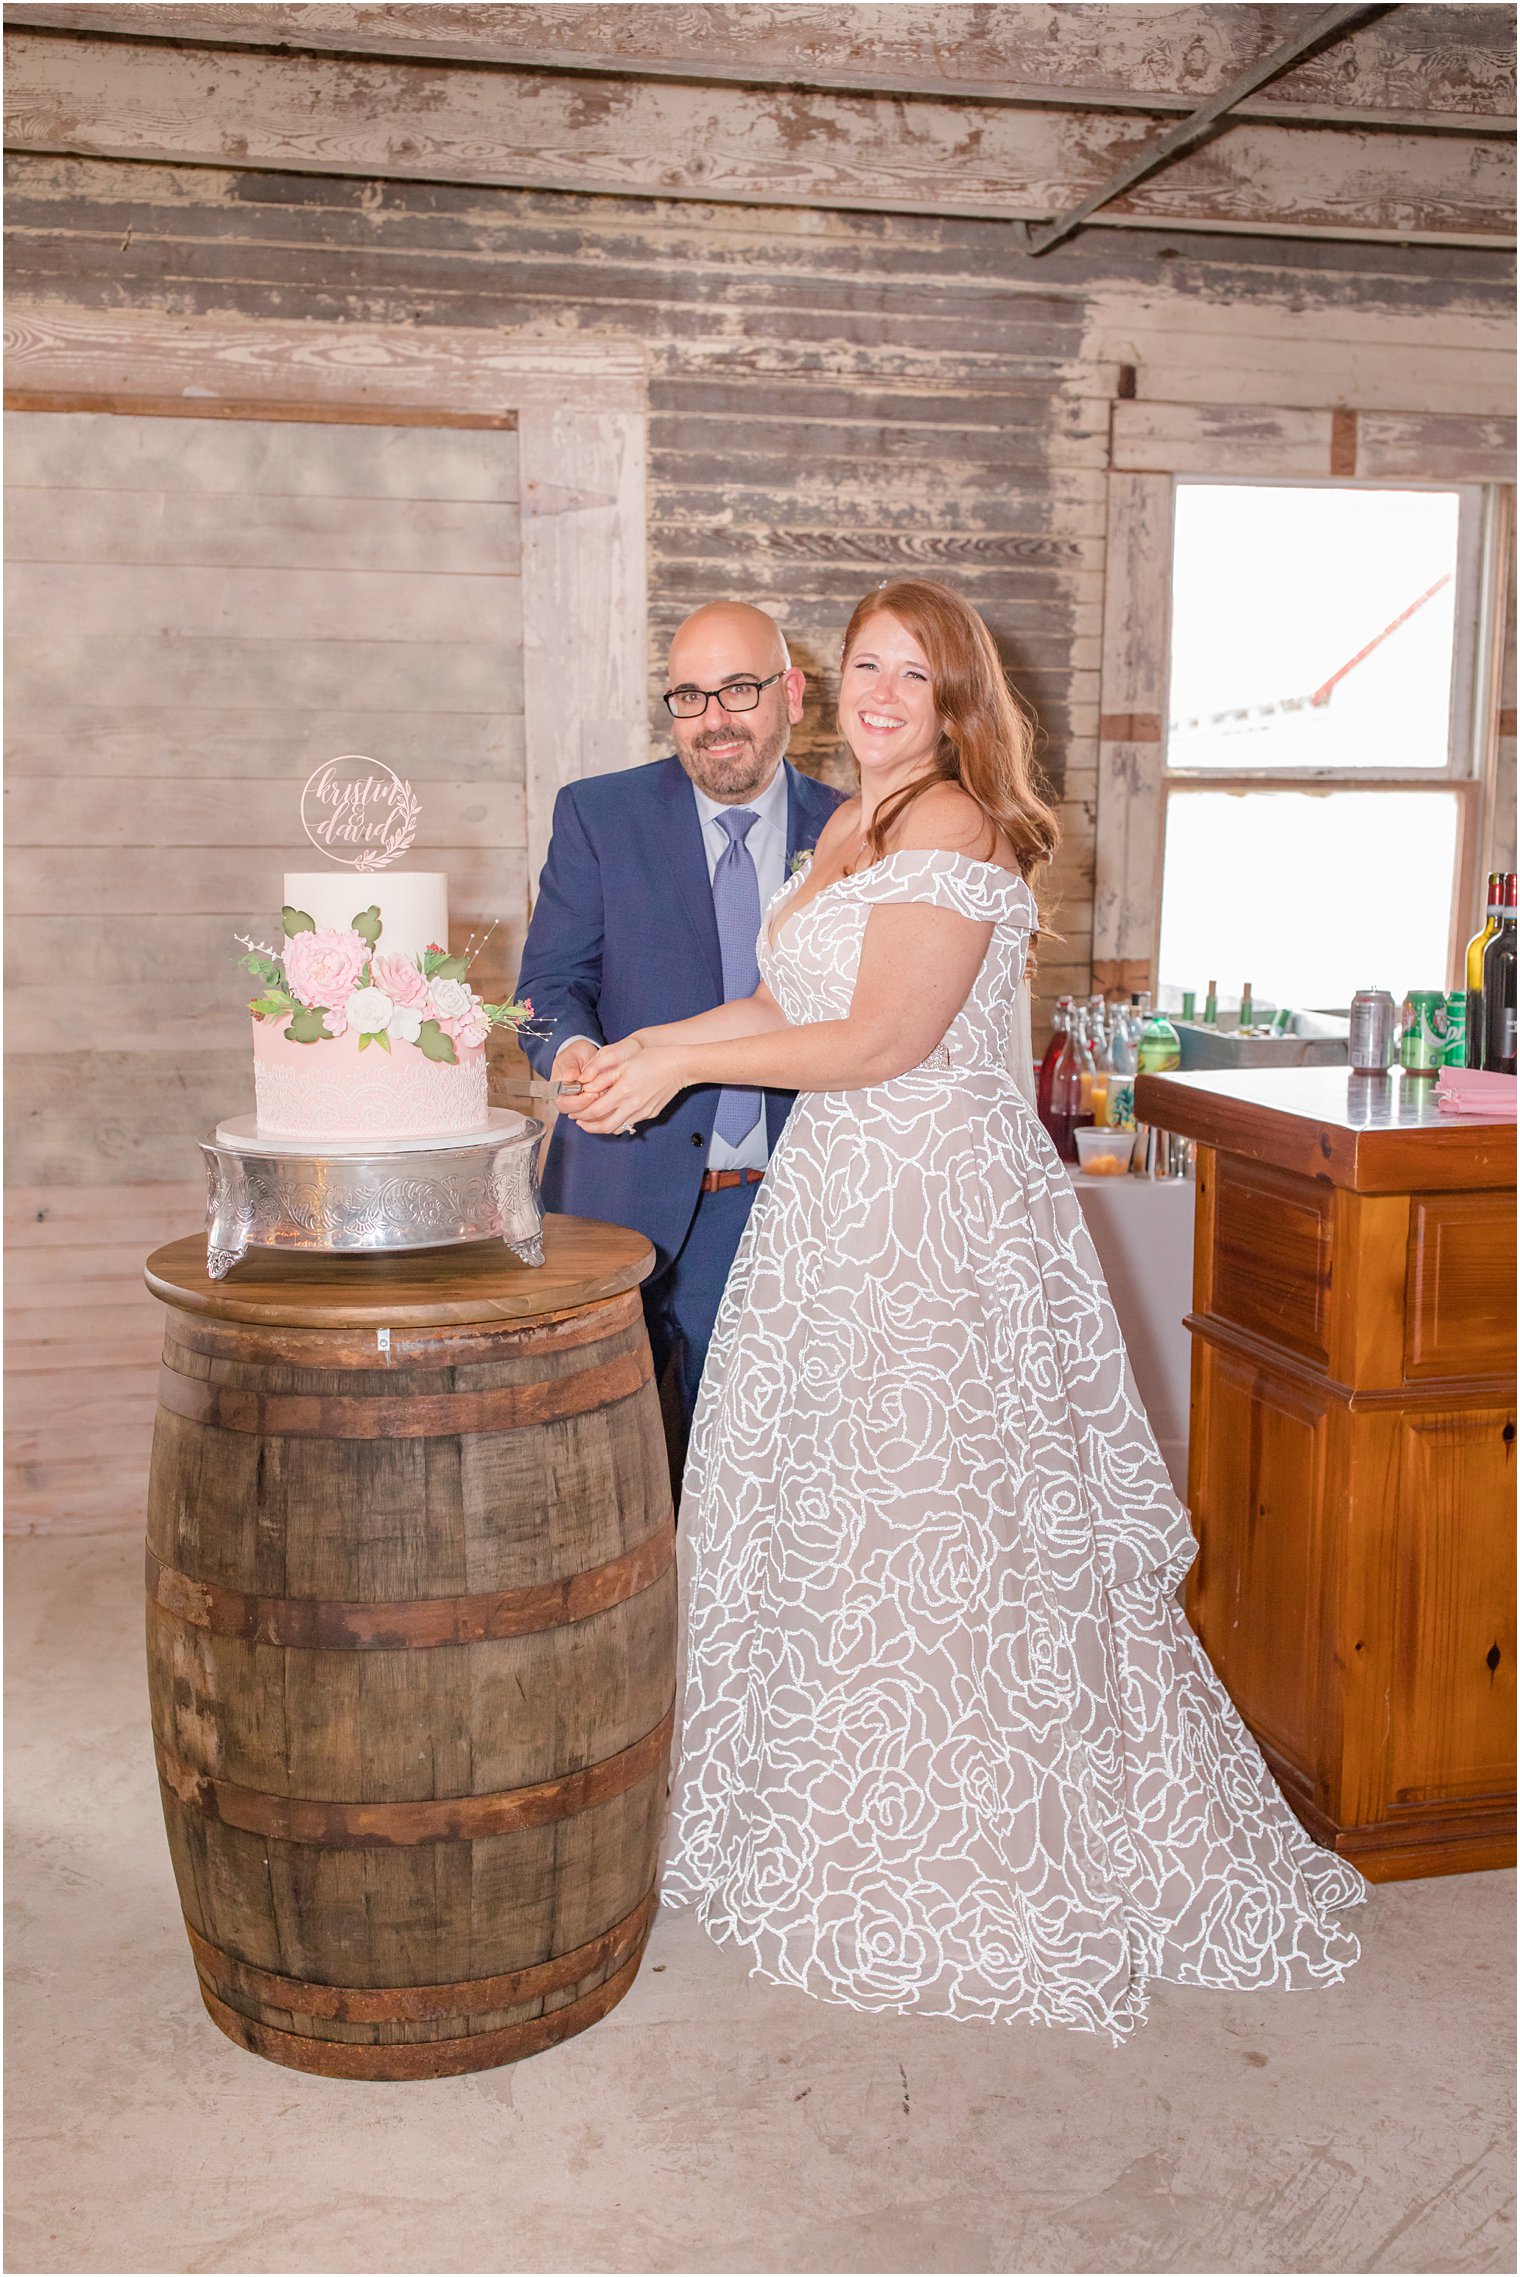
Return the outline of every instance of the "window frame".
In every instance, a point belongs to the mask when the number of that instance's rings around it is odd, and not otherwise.
[[[1208,768],[1173,767],[1170,762],[1170,685],[1171,617],[1168,611],[1167,673],[1163,681],[1161,856],[1158,866],[1153,958],[1158,982],[1167,825],[1172,797],[1212,790],[1286,794],[1334,790],[1372,795],[1393,790],[1457,798],[1458,815],[1447,945],[1448,970],[1472,927],[1468,918],[1481,884],[1483,780],[1473,769],[1479,749],[1476,668],[1481,647],[1481,620],[1493,581],[1484,568],[1494,557],[1499,521],[1496,486],[1470,482],[1358,481],[1337,477],[1235,475],[1223,478],[1192,472],[1172,477],[1171,499],[1173,544],[1177,496],[1184,488],[1230,488],[1455,494],[1458,500],[1455,607],[1446,761],[1442,767],[1380,769],[1322,766],[1287,769],[1248,765]]]
[[[1479,919],[1484,868],[1494,838],[1501,671],[1515,472],[1515,422],[1508,419],[1239,405],[1172,404],[1126,398],[1112,404],[1102,643],[1098,695],[1092,962],[1093,986],[1113,993],[1156,987],[1166,802],[1194,787],[1409,789],[1459,794],[1460,816],[1450,935],[1453,951]],[[1182,480],[1260,486],[1454,490],[1474,496],[1459,525],[1459,622],[1453,672],[1453,714],[1446,770],[1292,770],[1168,770],[1166,765],[1175,495]]]

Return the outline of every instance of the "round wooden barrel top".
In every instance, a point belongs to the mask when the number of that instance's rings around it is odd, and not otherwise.
[[[539,1268],[524,1266],[497,1240],[432,1250],[371,1256],[325,1256],[274,1250],[251,1250],[224,1281],[208,1274],[205,1233],[194,1234],[157,1249],[147,1261],[146,1282],[154,1296],[181,1311],[231,1321],[317,1328],[421,1326],[533,1318],[575,1310],[639,1286],[655,1262],[648,1239],[627,1228],[579,1217],[549,1214],[543,1224],[545,1263]]]

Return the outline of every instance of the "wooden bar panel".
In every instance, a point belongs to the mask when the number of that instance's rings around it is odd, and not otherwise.
[[[1516,1351],[1516,1216],[1513,1198],[1487,1195],[1416,1196],[1412,1202],[1405,1309],[1405,1375],[1409,1381],[1481,1373],[1504,1379],[1514,1374]]]
[[[1229,1637],[1231,1650],[1221,1670],[1233,1699],[1296,1800],[1301,1793],[1322,1804],[1331,1790],[1332,1755],[1323,1725],[1326,1690],[1318,1632],[1324,1575],[1325,1486],[1328,1466],[1329,1404],[1323,1395],[1234,1354],[1200,1344],[1190,1455],[1190,1497],[1200,1548],[1188,1595],[1189,1616],[1212,1652],[1216,1638]]]
[[[1213,1309],[1217,1316],[1323,1365],[1328,1362],[1332,1193],[1263,1166],[1245,1164],[1227,1155],[1218,1161],[1215,1199]]]
[[[1395,1520],[1390,1548],[1397,1576],[1397,1611],[1391,1651],[1386,1802],[1390,1814],[1477,1803],[1504,1805],[1513,1800],[1516,1697],[1513,1549],[1501,1530],[1480,1520],[1513,1499],[1514,1443],[1503,1435],[1513,1412],[1501,1406],[1449,1415],[1408,1415],[1401,1424]]]
[[[1396,1151],[1368,1167],[1326,1141],[1318,1167],[1303,1158],[1282,1077],[1143,1078],[1136,1105],[1143,1119],[1208,1134],[1199,1156],[1189,1497],[1201,1551],[1188,1583],[1188,1612],[1210,1657],[1308,1829],[1377,1879],[1482,1869],[1513,1862],[1515,1837],[1514,1612],[1514,1184],[1499,1185],[1492,1129],[1387,1128],[1377,1135]],[[1394,1164],[1410,1176],[1404,1192],[1385,1190]],[[1324,1081],[1303,1069],[1299,1088],[1306,1101]]]

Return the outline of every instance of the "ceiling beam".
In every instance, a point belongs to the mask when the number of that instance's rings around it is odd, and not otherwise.
[[[430,0],[428,5],[257,4],[85,0],[72,6],[9,0],[6,24],[124,38],[440,61],[505,68],[970,100],[982,105],[1044,106],[1154,115],[1184,113],[1292,32],[1303,8],[1241,0],[1222,6],[1090,4],[954,7],[917,0],[821,7],[810,0],[750,0],[701,8],[581,0],[576,6]],[[1512,11],[1489,0],[1415,0],[1388,22],[1368,26],[1333,54],[1308,57],[1265,93],[1244,100],[1240,115],[1301,123],[1465,134],[1515,131],[1515,38]]]
[[[477,70],[452,65],[59,37],[34,31],[7,31],[6,140],[12,150],[224,168],[472,184],[634,198],[895,212],[1042,223],[1099,189],[1134,152],[1138,122],[1110,115],[796,92]],[[1491,246],[1513,242],[1513,147],[1494,142],[1388,134],[1361,138],[1253,120],[1186,155],[1153,183],[1142,182],[1103,209],[1103,225]]]
[[[1232,112],[1257,89],[1284,74],[1305,55],[1330,45],[1355,27],[1392,12],[1387,5],[1344,5],[1327,7],[1308,16],[1297,31],[1226,85],[1185,119],[1169,129],[1128,160],[1113,175],[1057,220],[1037,229],[1026,229],[1025,250],[1035,257],[1064,241],[1100,210],[1210,138]]]

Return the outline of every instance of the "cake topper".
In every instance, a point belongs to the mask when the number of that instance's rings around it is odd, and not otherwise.
[[[421,809],[411,787],[385,763],[359,754],[346,754],[323,763],[309,777],[301,796],[301,819],[308,838],[317,849],[338,864],[369,874],[382,869],[409,851],[416,833]]]

